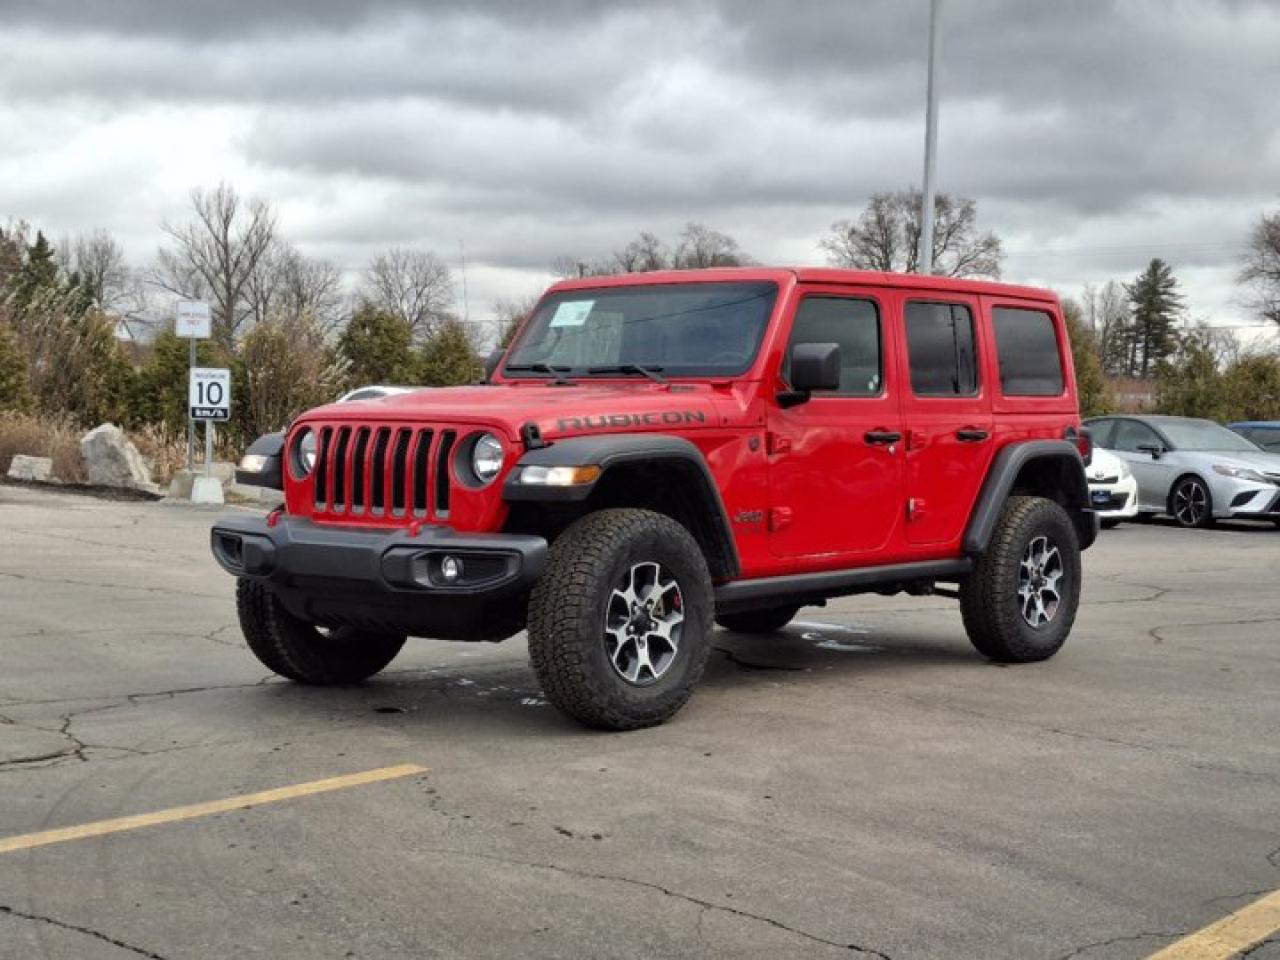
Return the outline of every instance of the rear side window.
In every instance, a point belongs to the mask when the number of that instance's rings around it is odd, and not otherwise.
[[[878,308],[871,300],[855,298],[810,296],[802,300],[797,310],[791,338],[792,345],[800,343],[836,343],[840,346],[841,378],[838,395],[866,397],[880,395],[882,383],[882,352]]]
[[[1064,378],[1057,339],[1052,318],[1048,313],[1036,310],[996,307],[992,312],[1002,391],[1006,396],[1058,396],[1064,391]]]
[[[912,390],[918,396],[973,396],[977,393],[978,377],[972,314],[967,306],[958,304],[907,302],[905,314]]]

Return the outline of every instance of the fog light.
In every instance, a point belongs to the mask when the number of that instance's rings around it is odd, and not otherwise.
[[[447,582],[451,583],[459,579],[462,574],[462,564],[461,560],[452,556],[446,556],[442,559],[440,570],[442,579]]]

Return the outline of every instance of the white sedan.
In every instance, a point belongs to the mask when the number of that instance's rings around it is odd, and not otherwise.
[[[1113,527],[1122,520],[1131,519],[1138,514],[1137,483],[1128,464],[1122,459],[1103,449],[1095,447],[1086,474],[1092,507],[1100,518],[1103,528]]]

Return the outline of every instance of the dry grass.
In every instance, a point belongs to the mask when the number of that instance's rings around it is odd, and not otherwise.
[[[175,435],[163,424],[149,424],[140,430],[130,434],[130,438],[140,453],[152,463],[153,478],[162,488],[167,487],[175,471],[185,466],[186,452],[186,442],[185,435]]]
[[[15,413],[1,413],[0,418],[0,476],[6,475],[13,456],[20,454],[52,458],[54,477],[66,483],[87,483],[87,478],[78,443],[84,432],[67,420]]]

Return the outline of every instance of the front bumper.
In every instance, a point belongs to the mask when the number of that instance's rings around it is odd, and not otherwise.
[[[1210,490],[1213,501],[1215,516],[1222,519],[1280,519],[1280,490],[1273,484],[1233,478],[1214,477],[1210,483]]]
[[[265,517],[229,516],[217,521],[210,532],[213,557],[231,575],[267,582],[293,615],[316,623],[462,639],[482,639],[477,634],[497,627],[505,618],[496,615],[495,607],[514,607],[542,573],[548,548],[544,538],[529,535],[460,533],[443,525],[389,530],[316,523],[306,519],[282,515],[273,524]],[[454,579],[445,579],[445,557],[453,557]]]
[[[1089,488],[1092,507],[1100,519],[1122,519],[1135,517],[1138,512],[1137,483],[1134,477],[1126,476],[1113,483],[1090,483]]]

